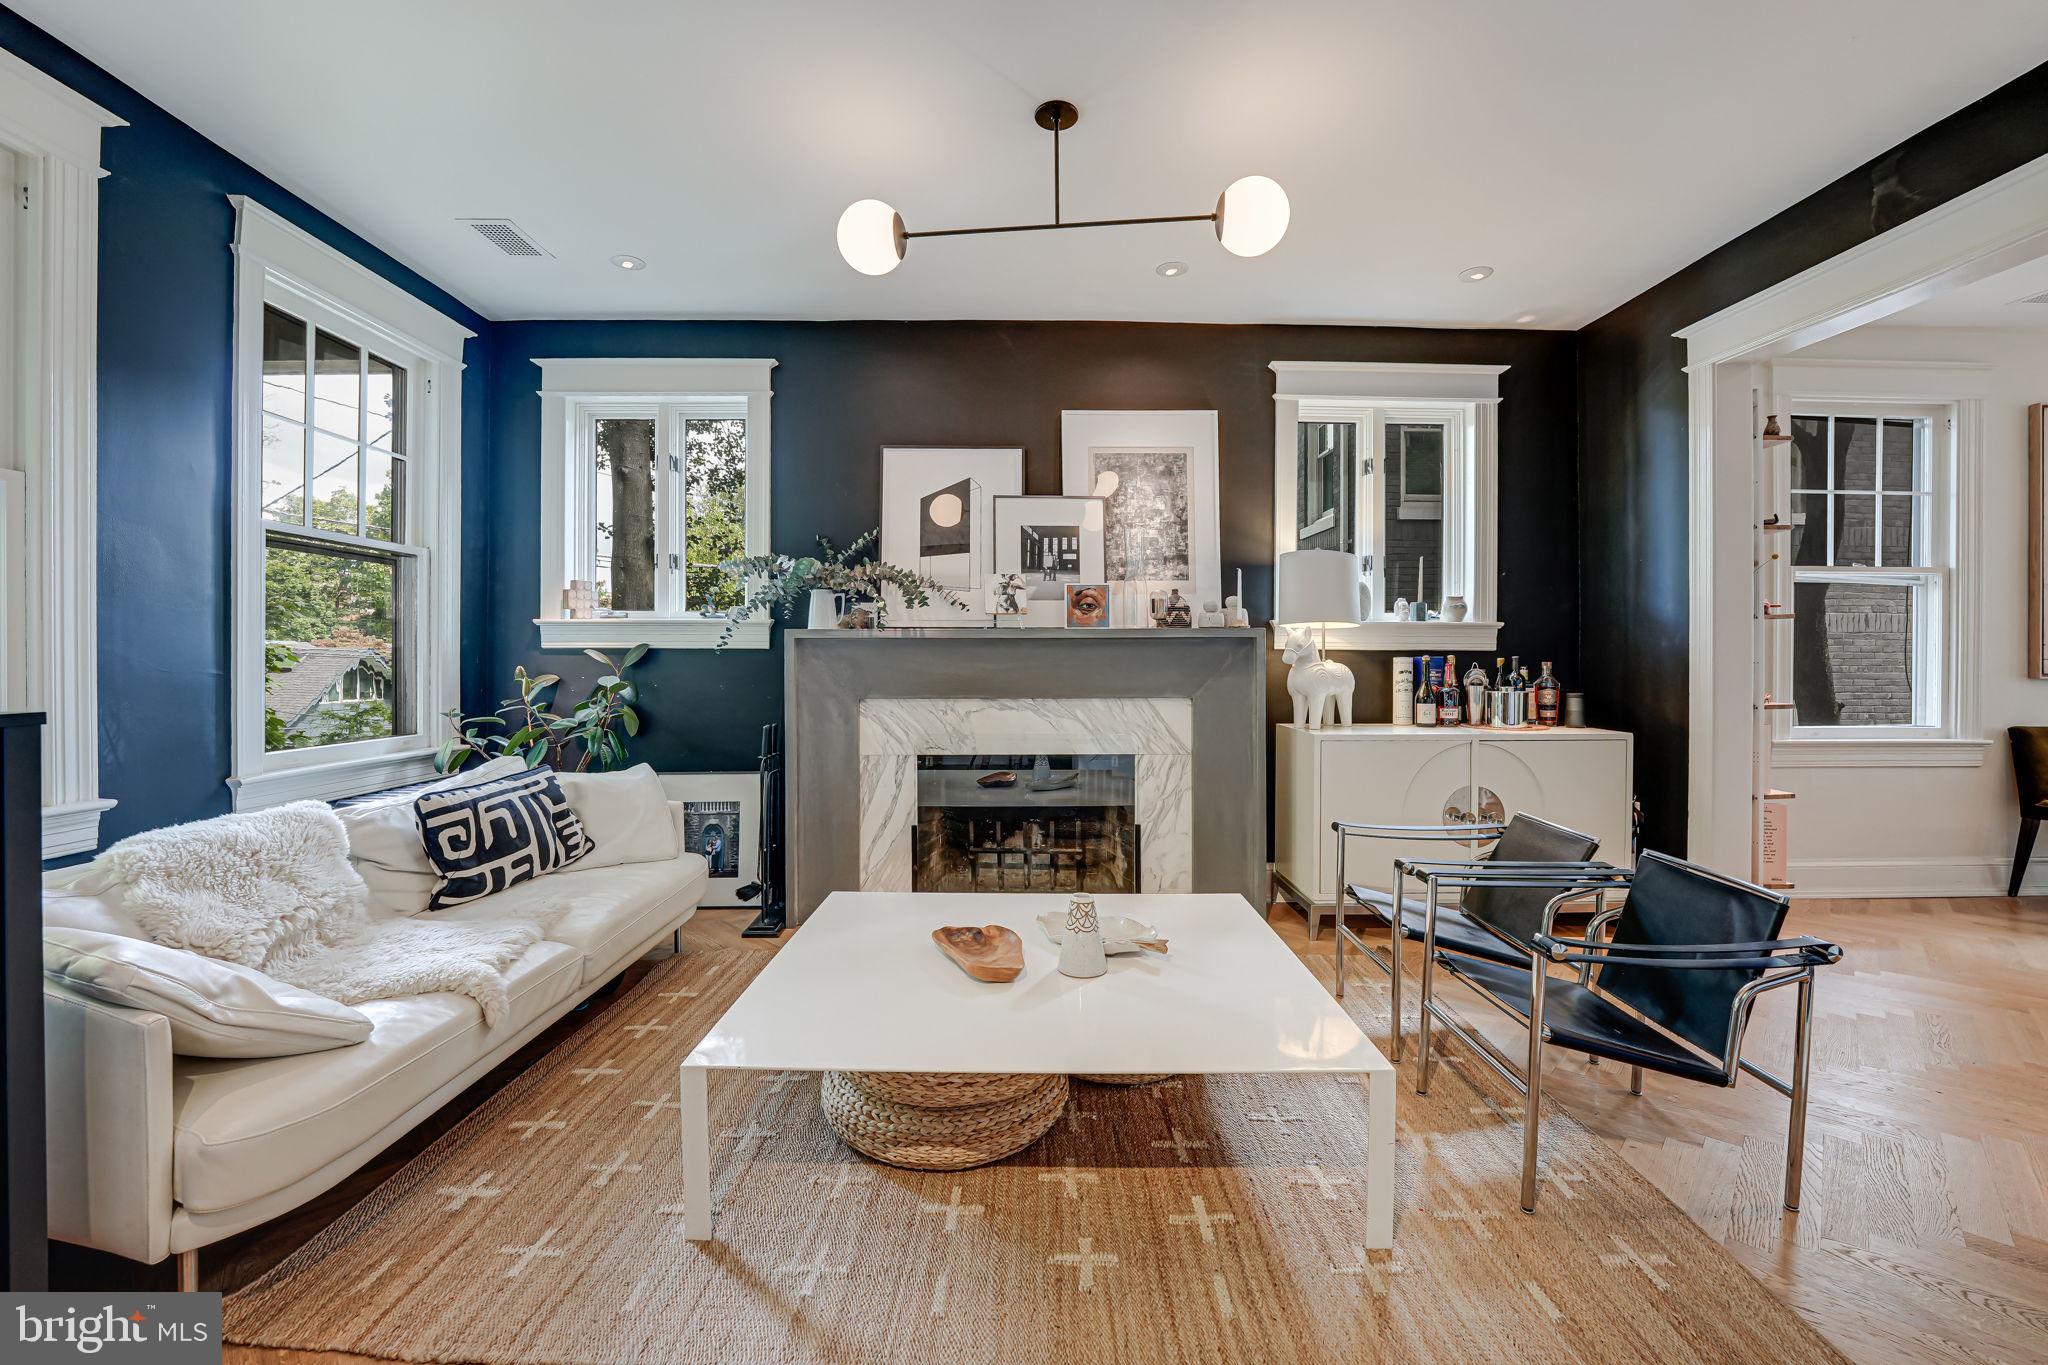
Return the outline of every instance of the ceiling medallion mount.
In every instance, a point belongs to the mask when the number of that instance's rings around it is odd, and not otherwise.
[[[1266,254],[1283,238],[1289,224],[1290,205],[1279,184],[1264,176],[1245,176],[1226,187],[1211,213],[1132,218],[1067,221],[1062,216],[1060,172],[1060,134],[1078,124],[1079,111],[1070,101],[1052,100],[1039,105],[1033,114],[1035,124],[1053,134],[1053,216],[1050,222],[983,227],[907,231],[900,215],[887,203],[874,199],[858,200],[844,211],[837,225],[837,242],[843,258],[853,268],[867,275],[887,275],[903,261],[910,239],[1210,221],[1222,246],[1235,255],[1250,257]]]

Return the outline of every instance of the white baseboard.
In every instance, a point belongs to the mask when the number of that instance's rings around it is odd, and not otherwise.
[[[1888,859],[1792,859],[1788,865],[1795,898],[1887,898],[2004,896],[2010,874],[2010,857],[1937,856]],[[2024,896],[2048,896],[2048,849],[2038,850],[2021,889]]]

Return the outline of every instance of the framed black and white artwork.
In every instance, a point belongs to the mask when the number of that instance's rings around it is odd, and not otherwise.
[[[987,625],[986,595],[992,557],[992,499],[1023,493],[1023,449],[1017,448],[887,447],[882,450],[882,509],[879,554],[884,561],[925,572],[948,586],[969,608],[968,612],[936,600],[920,610],[891,605],[889,621],[901,625]]]
[[[682,804],[685,847],[706,859],[710,876],[701,906],[745,906],[736,893],[740,888],[757,882],[760,838],[759,774],[755,772],[717,773],[660,773],[668,799]]]
[[[1026,585],[1025,625],[1064,628],[1067,584],[1104,582],[1103,499],[1085,496],[1043,495],[1039,496],[1000,496],[994,499],[994,572],[998,575],[1022,575]]]
[[[1218,426],[1214,410],[1071,410],[1062,413],[1062,486],[1067,494],[1100,496],[1104,501],[1105,578],[1113,584],[1129,583],[1160,591],[1176,588],[1195,605],[1223,599],[1218,501]],[[1144,591],[1128,595],[1129,600],[1143,599]]]

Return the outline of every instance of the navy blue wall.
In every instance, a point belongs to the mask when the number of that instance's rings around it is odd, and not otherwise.
[[[1590,704],[1602,707],[1608,723],[1633,732],[1646,847],[1679,852],[1686,848],[1689,626],[1687,385],[1683,343],[1672,334],[2048,152],[2048,64],[2043,64],[1812,194],[1589,325],[1579,333],[1581,398],[1578,497],[1583,525],[1581,649]]]
[[[1503,364],[1500,465],[1503,650],[1554,660],[1569,674],[1576,662],[1575,366],[1571,333],[1339,327],[1009,322],[503,322],[493,327],[488,680],[501,691],[516,663],[565,674],[567,692],[598,670],[573,654],[539,653],[537,631],[540,414],[538,356],[722,356],[775,358],[771,542],[776,550],[802,554],[821,533],[841,544],[878,524],[882,445],[1022,445],[1027,493],[1059,490],[1059,414],[1066,408],[1213,408],[1219,413],[1221,557],[1226,577],[1244,567],[1248,607],[1259,621],[1269,611],[1273,514],[1273,359]],[[664,769],[732,770],[752,768],[761,724],[781,718],[781,632],[770,651],[659,651],[638,671],[649,727],[632,752]],[[1385,656],[1357,656],[1364,718],[1382,716],[1389,703]]]
[[[102,844],[146,828],[223,812],[229,807],[229,559],[233,209],[225,196],[242,193],[480,334],[466,349],[463,416],[466,524],[484,526],[489,324],[472,309],[291,194],[11,11],[0,8],[0,45],[130,123],[103,135],[100,204],[99,601],[101,793],[120,802],[102,819]],[[465,561],[464,657],[485,614],[486,541],[476,536]]]

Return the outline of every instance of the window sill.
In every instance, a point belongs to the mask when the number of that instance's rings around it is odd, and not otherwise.
[[[702,617],[657,618],[651,617],[615,617],[611,618],[535,618],[543,649],[626,648],[642,643],[656,649],[714,649],[726,627],[723,619]],[[761,650],[769,648],[773,622],[763,616],[743,622],[735,629],[727,648]]]
[[[1327,648],[1333,651],[1468,650],[1493,650],[1503,623],[1496,621],[1455,621],[1399,622],[1390,620],[1329,627],[1327,634]],[[1282,646],[1281,631],[1276,626],[1272,632],[1273,648]],[[1322,643],[1322,632],[1318,629],[1315,633],[1318,643]]]
[[[118,804],[113,800],[100,798],[71,804],[41,807],[42,841],[42,857],[46,860],[75,854],[96,852],[99,846],[99,815]]]
[[[1772,767],[1791,769],[1851,767],[1876,768],[1925,767],[1981,767],[1992,744],[1991,740],[1956,738],[1909,739],[1807,740],[1774,741],[1772,748]]]
[[[410,783],[434,777],[434,749],[428,748],[330,762],[229,779],[235,811],[261,809],[301,800],[330,800]]]

